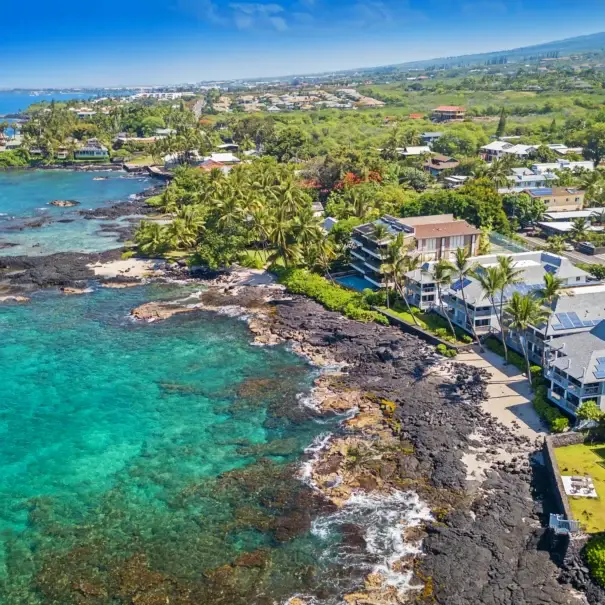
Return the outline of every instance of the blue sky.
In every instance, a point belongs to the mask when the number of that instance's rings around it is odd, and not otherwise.
[[[2,0],[3,30],[0,40],[0,87],[18,87],[167,84],[224,78],[273,76],[388,64],[418,59],[510,48],[605,30],[605,0],[383,0],[133,0],[90,2],[79,0],[28,0]]]

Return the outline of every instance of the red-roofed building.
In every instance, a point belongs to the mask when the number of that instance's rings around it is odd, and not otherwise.
[[[460,120],[464,118],[465,114],[465,108],[458,106],[444,106],[446,105],[437,107],[433,111],[433,119],[437,121]]]
[[[413,113],[408,115],[409,119],[424,119],[424,114],[417,113]]]
[[[209,159],[210,160],[206,160],[199,165],[199,169],[205,172],[209,172],[214,169],[218,169],[222,170],[226,168],[225,164]]]

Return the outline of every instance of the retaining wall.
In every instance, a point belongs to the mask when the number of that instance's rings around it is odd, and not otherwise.
[[[585,438],[583,434],[575,432],[572,432],[559,435],[546,436],[543,448],[545,463],[550,472],[550,476],[552,484],[554,496],[560,513],[564,514],[566,519],[570,520],[574,519],[566,492],[564,488],[554,450],[557,447],[563,447],[569,445],[575,445],[584,442]]]
[[[442,339],[418,326],[406,322],[400,318],[386,310],[378,307],[371,307],[375,311],[381,313],[386,316],[390,323],[397,326],[405,332],[418,337],[435,346],[442,344],[451,349],[455,349],[459,352],[472,347],[474,343],[462,344],[463,345],[451,343]]]

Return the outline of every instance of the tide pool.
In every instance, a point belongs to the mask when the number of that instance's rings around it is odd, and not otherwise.
[[[40,255],[66,251],[95,252],[122,246],[115,237],[98,232],[105,223],[98,220],[85,220],[78,214],[79,210],[99,208],[120,201],[127,200],[129,196],[141,192],[154,182],[149,178],[129,176],[122,172],[83,172],[64,170],[39,170],[35,171],[20,171],[0,172],[0,243],[18,245],[4,248],[0,245],[0,255]],[[52,221],[39,227],[20,230],[13,229],[27,219],[33,219],[47,216]],[[71,208],[61,208],[47,205],[52,200],[77,200],[81,205]]]
[[[314,495],[297,477],[299,456],[312,440],[335,424],[315,422],[296,394],[308,392],[315,373],[300,359],[283,347],[252,347],[246,324],[235,319],[197,312],[150,324],[134,323],[127,314],[137,303],[176,294],[173,287],[156,285],[124,291],[104,289],[75,298],[40,292],[28,305],[0,306],[0,603],[78,603],[83,590],[108,595],[95,603],[123,603],[119,586],[125,574],[131,574],[130,582],[143,587],[151,571],[198,596],[178,603],[214,603],[216,594],[226,590],[232,603],[269,603],[313,584],[319,571],[315,567],[326,540],[313,534],[301,519],[310,514]],[[260,563],[242,569],[223,587],[219,569],[246,553],[253,553]],[[328,559],[321,565],[326,570],[334,562]]]

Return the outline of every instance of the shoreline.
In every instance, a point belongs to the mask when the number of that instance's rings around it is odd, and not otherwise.
[[[402,531],[399,536],[412,548],[417,545],[419,553],[391,561],[391,572],[409,575],[401,594],[389,581],[389,570],[369,574],[360,590],[343,597],[347,605],[388,605],[402,602],[451,603],[450,595],[457,594],[456,604],[473,605],[483,602],[505,602],[512,590],[515,604],[532,605],[543,602],[537,594],[548,594],[551,603],[566,605],[581,603],[575,590],[558,582],[563,572],[550,558],[550,553],[527,547],[538,542],[545,533],[544,522],[548,507],[549,489],[541,467],[530,459],[536,448],[529,438],[515,433],[481,408],[486,396],[486,375],[483,369],[439,358],[428,345],[391,327],[362,324],[344,318],[303,297],[284,294],[282,287],[248,285],[250,271],[242,271],[243,279],[233,274],[208,283],[196,302],[191,297],[180,303],[163,304],[163,313],[149,317],[154,302],[135,318],[151,320],[165,319],[175,312],[202,310],[245,316],[256,344],[269,345],[284,342],[318,368],[344,368],[318,377],[312,393],[313,404],[321,414],[343,414],[343,435],[333,435],[313,449],[311,458],[303,462],[303,480],[308,481],[341,510],[352,497],[387,498],[395,494],[414,494],[432,510],[433,519]],[[303,595],[296,595],[288,602],[292,605],[310,605]]]

